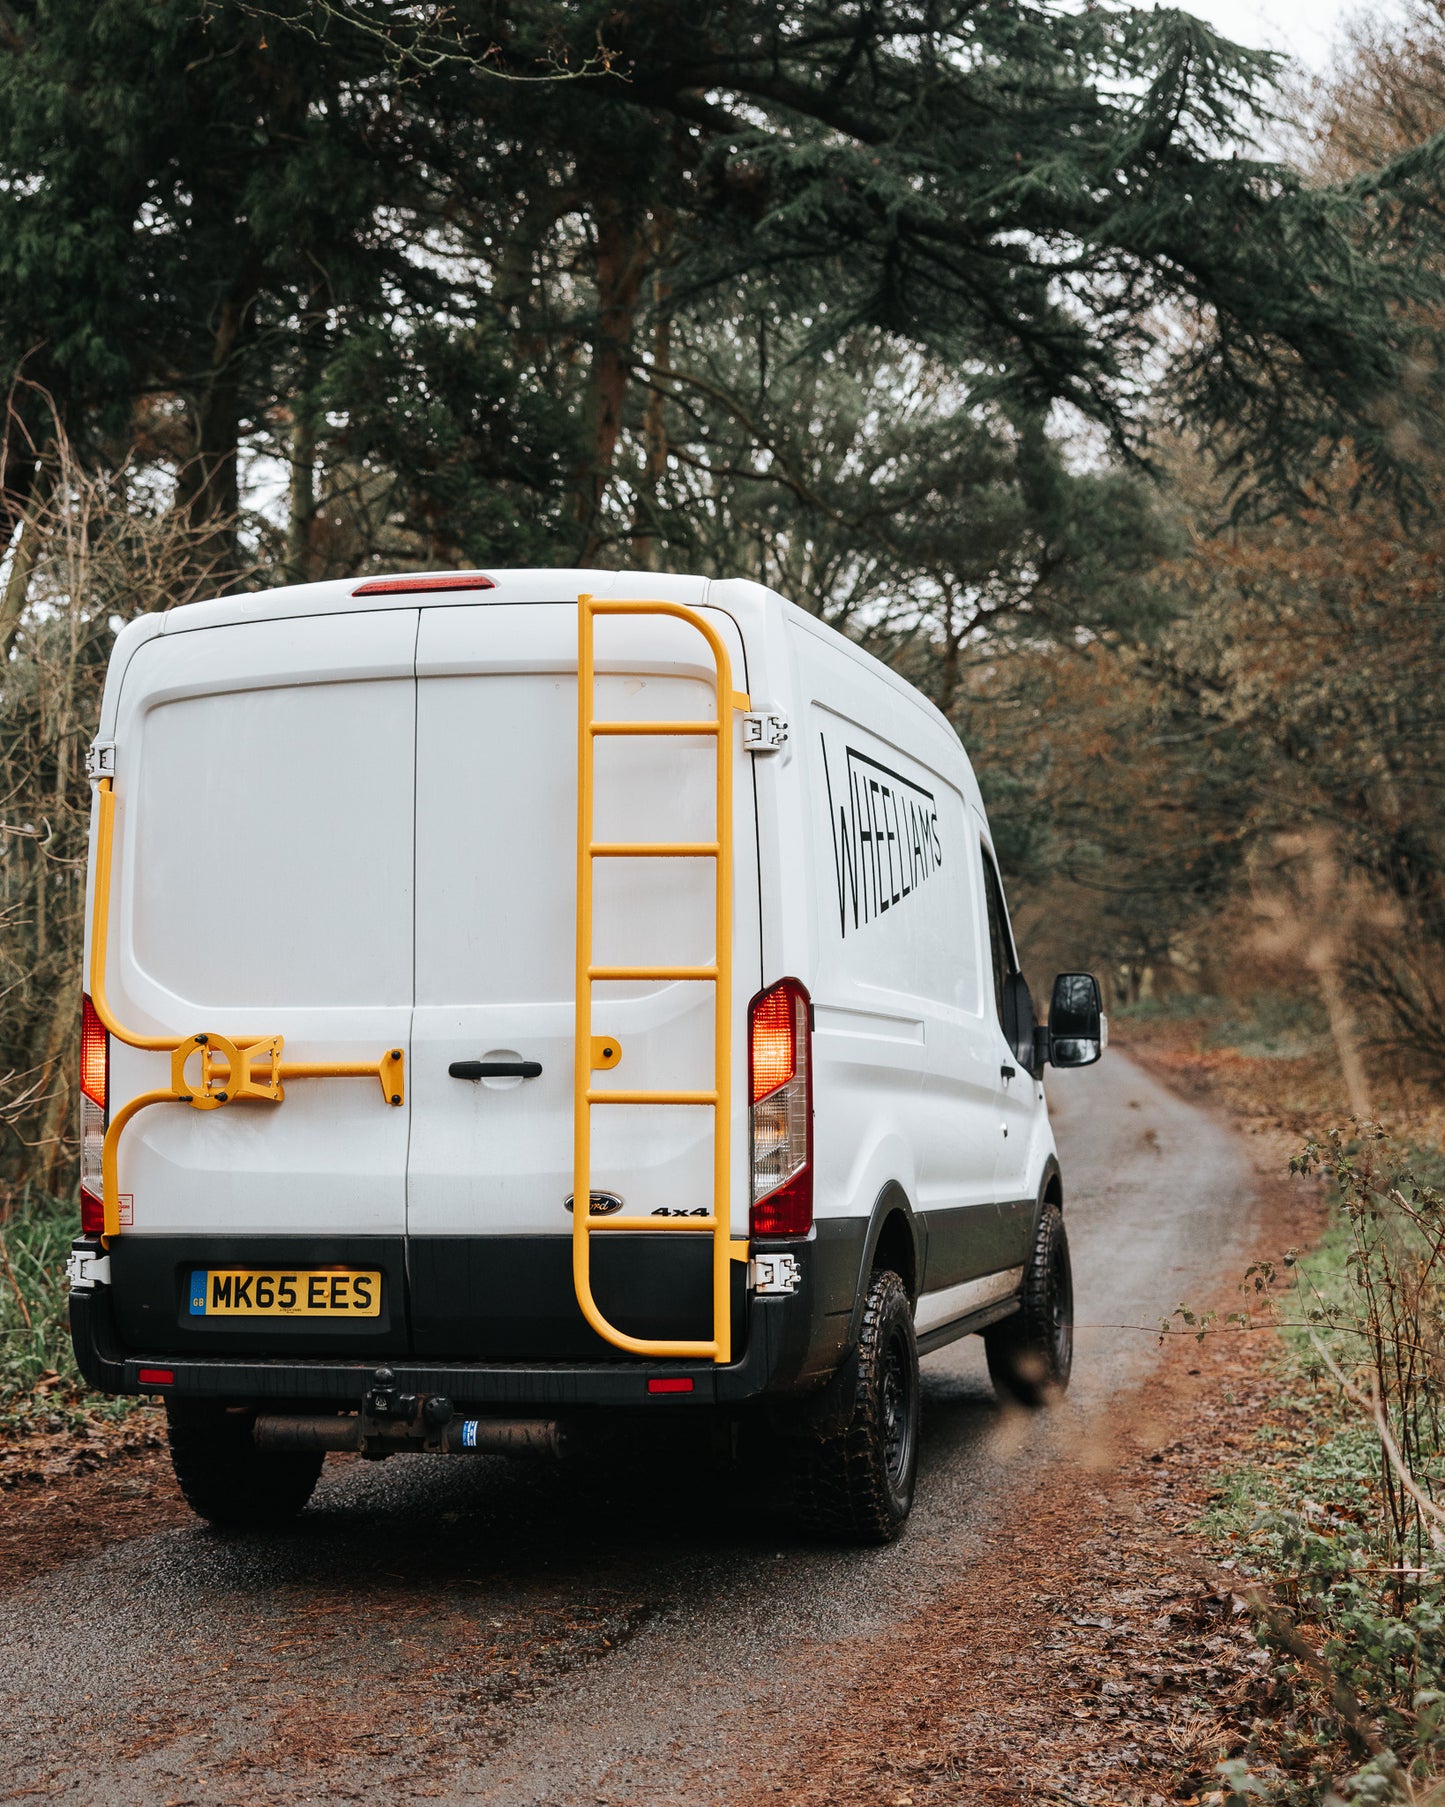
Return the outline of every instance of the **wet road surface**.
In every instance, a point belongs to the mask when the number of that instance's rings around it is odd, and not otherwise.
[[[790,1731],[839,1688],[868,1680],[874,1638],[928,1612],[929,1601],[964,1579],[982,1527],[1026,1507],[1029,1475],[1065,1442],[1098,1435],[1113,1402],[1149,1370],[1157,1344],[1143,1332],[1088,1326],[1151,1325],[1183,1299],[1198,1299],[1241,1270],[1254,1206],[1248,1153],[1224,1123],[1167,1092],[1115,1050],[1096,1068],[1049,1081],[1064,1178],[1081,1328],[1070,1402],[1056,1414],[1003,1416],[994,1400],[976,1338],[926,1358],[920,1493],[908,1534],[886,1551],[846,1552],[799,1543],[757,1472],[731,1477],[659,1449],[609,1463],[565,1466],[423,1457],[329,1465],[311,1508],[287,1533],[227,1541],[197,1525],[146,1534],[146,1499],[136,1499],[136,1535],[0,1596],[0,1798],[143,1804],[433,1800],[538,1807],[596,1803],[720,1803],[787,1787]]]

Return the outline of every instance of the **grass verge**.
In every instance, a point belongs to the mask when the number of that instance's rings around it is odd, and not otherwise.
[[[1274,1326],[1276,1337],[1249,1341],[1273,1352],[1262,1357],[1275,1397],[1256,1422],[1250,1448],[1219,1476],[1203,1529],[1255,1619],[1257,1634],[1272,1663],[1270,1710],[1255,1721],[1246,1749],[1220,1768],[1220,1789],[1204,1798],[1235,1807],[1251,1803],[1445,1803],[1445,1331],[1445,1113],[1430,1090],[1396,1073],[1377,1077],[1379,1121],[1351,1121],[1333,1051],[1314,1023],[1272,1002],[1263,1010],[1209,1004],[1151,1010],[1125,1022],[1123,1039],[1174,1082],[1224,1104],[1264,1143],[1261,1166],[1322,1177],[1335,1207],[1333,1228],[1316,1248],[1290,1259],[1295,1284],[1281,1293],[1266,1270],[1236,1324]],[[1228,1320],[1200,1326],[1225,1336]]]
[[[131,1407],[132,1401],[96,1401],[76,1369],[70,1341],[65,1263],[76,1228],[76,1205],[29,1188],[20,1193],[9,1215],[0,1225],[0,1428],[15,1435],[32,1428],[51,1429],[94,1417],[122,1417]]]

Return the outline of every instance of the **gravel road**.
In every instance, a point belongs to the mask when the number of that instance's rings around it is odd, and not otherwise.
[[[1067,1442],[1106,1436],[1109,1412],[1154,1360],[1154,1338],[1112,1325],[1151,1325],[1182,1299],[1198,1299],[1239,1270],[1255,1209],[1247,1150],[1224,1123],[1169,1093],[1115,1049],[1099,1067],[1049,1081],[1065,1181],[1081,1328],[1069,1405],[1045,1417],[1004,1416],[994,1402],[975,1339],[926,1358],[921,1495],[907,1536],[892,1549],[857,1554],[799,1545],[755,1481],[730,1481],[659,1450],[584,1468],[433,1458],[329,1465],[313,1506],[289,1533],[228,1543],[196,1525],[148,1532],[146,1497],[135,1499],[135,1535],[0,1595],[0,1796],[144,1806],[325,1800],[491,1802],[507,1807],[734,1802],[789,1792],[792,1732],[841,1688],[867,1680],[881,1632],[927,1616],[930,1601],[965,1578],[981,1531],[998,1515],[1024,1510],[1031,1476]]]

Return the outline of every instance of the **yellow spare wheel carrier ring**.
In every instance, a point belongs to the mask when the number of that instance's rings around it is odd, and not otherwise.
[[[278,1104],[284,1101],[283,1082],[290,1079],[375,1077],[380,1083],[384,1101],[395,1107],[404,1104],[404,1050],[392,1048],[374,1062],[284,1062],[282,1036],[228,1036],[202,1031],[185,1037],[140,1035],[124,1028],[111,1011],[106,992],[106,967],[115,807],[112,777],[104,776],[97,781],[97,833],[92,914],[89,995],[97,1016],[107,1031],[129,1047],[171,1055],[171,1088],[142,1093],[129,1100],[108,1123],[102,1147],[104,1238],[119,1234],[118,1144],[126,1125],[143,1109],[159,1103],[177,1102],[208,1111],[236,1102],[255,1101]],[[190,1083],[186,1068],[199,1059],[198,1083]]]

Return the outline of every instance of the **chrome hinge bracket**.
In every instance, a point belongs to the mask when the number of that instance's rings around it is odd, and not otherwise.
[[[790,737],[790,725],[787,716],[778,712],[759,710],[743,714],[743,747],[746,752],[769,754],[780,751],[788,744]]]
[[[762,1295],[789,1295],[797,1291],[801,1282],[801,1268],[796,1258],[791,1253],[755,1254],[749,1265],[748,1275],[750,1290]]]
[[[110,1255],[99,1255],[83,1250],[72,1250],[67,1258],[66,1272],[69,1285],[72,1290],[93,1290],[97,1284],[109,1285],[111,1281]]]
[[[105,777],[114,777],[116,766],[116,743],[112,740],[98,740],[91,743],[87,750],[85,760],[85,771],[88,779],[95,780]]]

